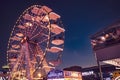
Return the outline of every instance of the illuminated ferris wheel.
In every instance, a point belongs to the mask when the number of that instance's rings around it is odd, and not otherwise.
[[[59,65],[61,61],[61,52],[63,51],[64,43],[64,35],[65,29],[64,29],[60,19],[60,16],[54,12],[49,8],[47,6],[33,5],[24,11],[17,21],[11,33],[8,44],[7,53],[8,64],[10,67],[10,71],[9,80],[37,80],[42,78],[52,69]]]

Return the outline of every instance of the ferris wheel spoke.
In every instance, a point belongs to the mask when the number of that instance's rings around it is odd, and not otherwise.
[[[39,63],[38,67],[36,68],[36,72],[40,67],[41,65],[43,68],[45,67],[49,68],[45,70],[49,71],[50,70],[46,60],[45,58],[46,52],[41,51],[43,52],[39,55],[41,55],[40,58],[41,56],[41,61]],[[38,45],[40,44],[37,44],[40,50],[42,50],[40,46]]]
[[[37,28],[37,26],[33,26],[35,27],[31,33],[32,36],[34,32],[35,32]]]
[[[40,53],[39,53],[41,60],[41,62],[39,64],[40,66],[45,59],[45,54],[46,56],[45,50],[44,53],[42,49],[39,45],[39,44],[36,45],[38,46]],[[48,65],[45,63],[44,61],[45,65]]]
[[[41,47],[37,44],[36,49],[37,50],[37,54],[35,54],[41,58],[39,59],[42,59],[44,55],[44,53]]]
[[[29,55],[31,55],[31,59],[32,63],[35,63],[33,64],[37,63],[36,60],[36,52],[34,48],[33,50],[32,44],[28,44],[30,45],[28,46],[31,54]]]
[[[45,39],[44,39],[41,41],[37,42],[37,44],[40,44],[48,40],[48,38]]]
[[[31,55],[32,54],[34,54],[34,50],[35,49],[31,48],[31,44],[28,45]]]
[[[28,23],[28,27],[26,29],[26,35],[28,36],[32,36],[32,34],[31,34],[34,28],[34,23],[32,22],[30,23]]]
[[[32,36],[31,32],[33,31],[33,25],[32,28],[31,26],[27,32],[27,36],[31,37]]]
[[[35,43],[39,43],[39,41],[41,41],[47,38],[48,38],[48,34],[47,34],[40,32],[34,36],[33,36],[30,40],[34,39],[32,40],[39,38],[37,42]]]
[[[15,32],[19,31],[18,32],[25,34],[29,34],[25,32],[29,32],[28,29],[29,29],[27,25],[30,23],[26,23],[26,27],[25,25],[19,25],[16,27],[20,28]]]
[[[37,38],[36,37],[41,35],[42,31],[42,28],[38,33],[31,37],[30,40],[32,40],[33,38]]]
[[[40,41],[36,43],[40,44],[50,39],[47,38],[49,37],[46,38],[41,41]],[[51,38],[56,36],[56,34],[52,35],[51,34]],[[48,36],[47,34],[46,36]]]
[[[22,57],[23,53],[22,54],[21,53],[19,57],[18,57],[16,62],[12,71],[15,72],[17,69],[19,63]]]

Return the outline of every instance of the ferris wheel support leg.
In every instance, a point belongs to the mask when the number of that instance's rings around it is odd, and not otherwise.
[[[28,80],[32,80],[31,67],[30,60],[30,56],[28,48],[28,43],[26,41],[24,44],[25,57],[26,61],[26,73]]]

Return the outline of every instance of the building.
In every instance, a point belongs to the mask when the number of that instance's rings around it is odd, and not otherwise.
[[[81,68],[80,66],[73,66],[71,67],[65,68],[63,69],[64,73],[64,79],[67,80],[100,80],[100,72],[98,66],[89,67],[85,68]],[[112,65],[106,64],[108,65],[101,65],[102,75],[103,76],[103,80],[113,80],[111,79],[116,80],[114,79],[120,77],[120,68]]]
[[[82,76],[83,80],[100,80],[100,75],[98,66],[92,66],[94,67],[82,68]],[[116,69],[118,68],[112,65],[101,65],[102,75],[104,80],[113,80],[111,79],[116,77],[112,76],[115,74],[113,73],[117,71],[118,73],[119,69]],[[117,77],[120,76],[120,75],[115,76]]]
[[[73,66],[71,67],[65,68],[63,69],[64,73],[64,79],[67,80],[82,80],[82,76],[81,71],[82,68],[78,66]]]

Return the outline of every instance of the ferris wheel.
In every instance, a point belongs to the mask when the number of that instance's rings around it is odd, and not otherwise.
[[[7,55],[8,64],[10,68],[9,70],[10,70],[9,80],[37,80],[43,78],[49,71],[57,66],[61,63],[61,56],[63,51],[64,43],[64,35],[65,29],[64,29],[59,15],[54,12],[48,7],[47,6],[33,5],[24,11],[22,14],[18,19],[12,31],[8,42]]]

